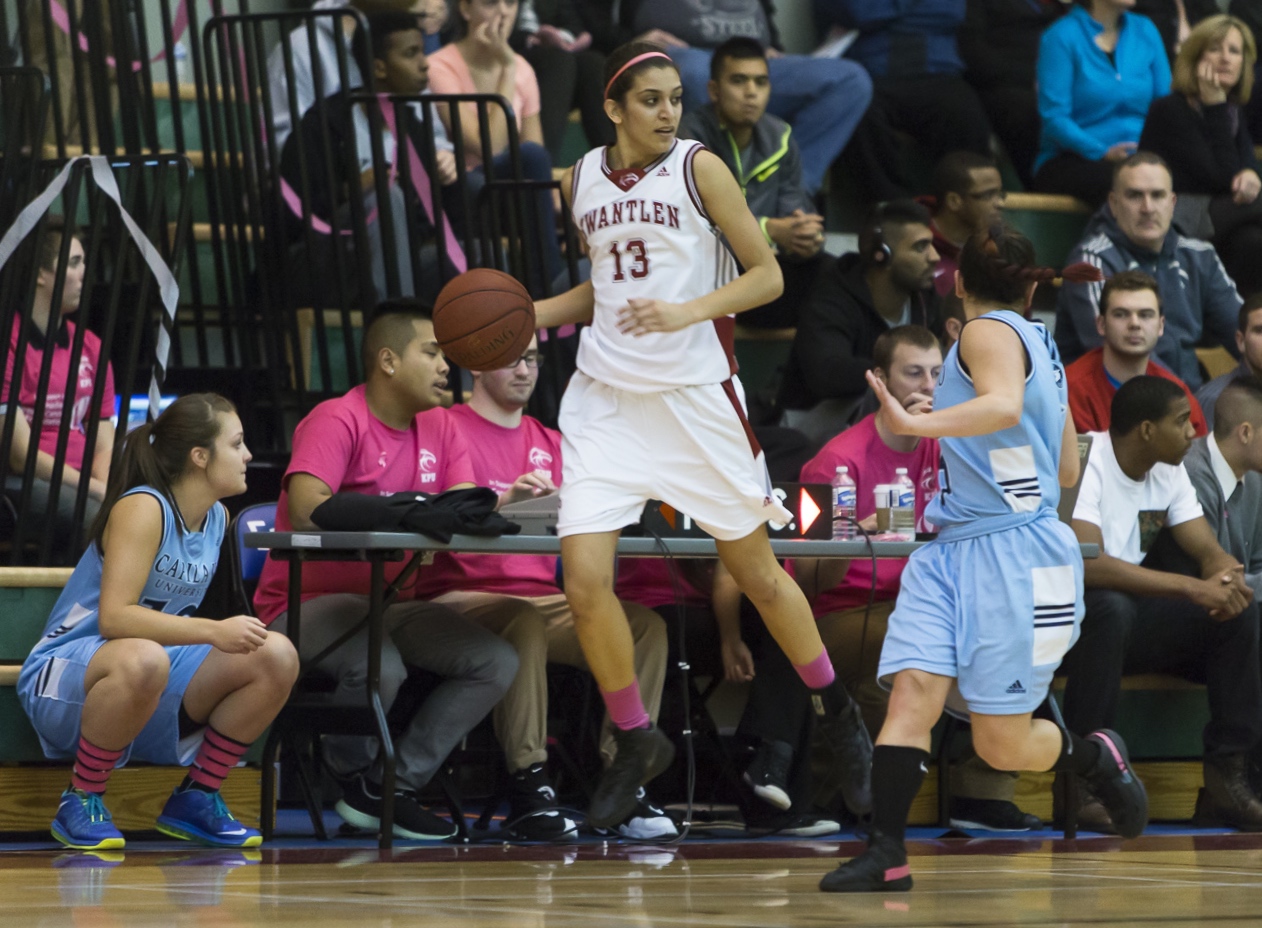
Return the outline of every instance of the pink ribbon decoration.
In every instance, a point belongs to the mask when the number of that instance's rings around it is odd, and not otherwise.
[[[432,225],[436,226],[434,203],[431,181],[423,166],[410,136],[397,132],[393,108],[389,103],[387,95],[378,95],[379,106],[387,128],[396,139],[396,162],[400,148],[405,148],[413,187]],[[442,216],[442,229],[448,257],[458,273],[464,273],[468,268],[466,257],[444,212]],[[395,169],[392,165],[391,174],[393,180]]]
[[[179,0],[172,23],[172,46],[183,38],[188,29],[189,19],[186,0]],[[65,6],[58,0],[50,0],[50,13],[52,21],[69,37],[71,29],[69,14]],[[90,48],[87,36],[81,30],[78,35],[79,49],[85,54],[89,52]],[[150,63],[161,61],[167,56],[165,47],[149,59]],[[129,62],[133,74],[141,69],[144,62],[137,60]],[[117,60],[112,56],[107,55],[105,59],[107,66],[117,69]],[[85,0],[85,2],[94,2],[94,0]]]

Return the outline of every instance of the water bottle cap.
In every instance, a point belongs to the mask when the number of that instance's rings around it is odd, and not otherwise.
[[[836,473],[841,474],[848,473],[848,466],[842,465],[836,466]]]
[[[899,467],[901,468],[896,468],[896,475],[905,475],[908,473],[908,469],[904,467]]]

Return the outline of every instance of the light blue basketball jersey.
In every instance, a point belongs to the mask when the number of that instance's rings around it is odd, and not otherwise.
[[[162,541],[139,600],[140,605],[170,614],[190,616],[199,608],[216,569],[226,528],[226,510],[219,502],[210,508],[201,532],[180,531],[177,525],[178,517],[162,493],[143,485],[123,495],[147,492],[159,501],[163,515]],[[53,608],[43,636],[27,658],[26,666],[34,666],[42,655],[70,641],[99,636],[99,605],[103,560],[95,542],[85,551]]]
[[[1068,409],[1068,392],[1064,368],[1050,332],[1043,325],[1027,321],[1014,311],[998,310],[979,317],[1000,321],[1012,327],[1024,344],[1029,361],[1021,420],[1017,425],[988,435],[940,439],[940,492],[926,508],[925,519],[942,528],[997,517],[1036,513],[1042,509],[1056,510],[1060,498],[1059,471],[1063,432]],[[946,409],[976,397],[977,393],[960,360],[958,341],[947,355],[934,396],[934,409]]]

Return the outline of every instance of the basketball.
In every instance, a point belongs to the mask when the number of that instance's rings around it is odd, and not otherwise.
[[[470,270],[449,281],[438,295],[433,314],[435,335],[443,351],[454,364],[471,371],[483,371],[503,368],[517,361],[526,350],[535,332],[535,315],[533,302],[525,287],[509,274],[494,269],[481,268]]]

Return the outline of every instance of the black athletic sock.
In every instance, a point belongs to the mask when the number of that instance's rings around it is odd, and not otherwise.
[[[1098,742],[1085,739],[1071,732],[1062,729],[1062,750],[1051,770],[1058,772],[1069,772],[1082,776],[1088,776],[1097,768],[1100,758],[1101,747]]]
[[[187,775],[178,787],[178,791],[196,790],[209,793],[217,791],[210,787],[196,781]]]
[[[910,809],[927,772],[928,752],[912,747],[878,745],[873,749],[871,778],[874,804],[873,829],[888,837],[896,839],[900,844],[905,840],[905,833]]]

